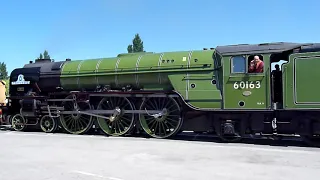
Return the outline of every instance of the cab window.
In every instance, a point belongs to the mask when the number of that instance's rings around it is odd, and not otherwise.
[[[234,56],[236,57],[232,57],[231,62],[231,68],[232,66],[231,71],[233,73],[246,73],[246,58],[242,56]]]
[[[263,73],[264,71],[264,67],[263,56],[261,55],[250,55],[248,58],[248,73]]]

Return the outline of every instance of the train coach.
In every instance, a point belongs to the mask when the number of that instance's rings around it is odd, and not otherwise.
[[[293,43],[281,42],[279,43],[245,44],[222,46],[202,50],[158,53],[143,52],[139,53],[120,54],[116,57],[95,59],[79,60],[66,59],[65,61],[54,62],[49,59],[38,59],[12,71],[10,78],[9,101],[5,108],[5,115],[10,118],[10,123],[15,130],[22,131],[29,127],[38,126],[45,132],[55,132],[59,126],[66,132],[74,134],[83,134],[94,127],[102,130],[106,135],[113,136],[129,135],[135,132],[143,132],[154,138],[169,138],[183,131],[205,132],[217,135],[223,140],[230,142],[239,141],[242,137],[263,136],[298,136],[309,143],[318,144],[320,131],[320,96],[318,96],[316,79],[320,78],[320,74],[317,68],[320,64],[320,43]]]

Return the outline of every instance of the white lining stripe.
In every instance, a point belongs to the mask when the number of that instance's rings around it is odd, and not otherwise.
[[[187,71],[186,75],[187,79],[186,86],[186,100],[188,100],[189,96],[188,95],[190,82],[189,78],[189,74]],[[188,70],[190,67],[190,63],[193,51],[190,51],[188,55],[187,68]]]
[[[158,66],[158,70],[159,70],[162,63],[162,60],[164,53],[161,53],[160,58],[159,56]],[[159,71],[158,76],[158,81],[160,85],[161,83],[161,74]]]
[[[135,75],[136,85],[139,86],[139,74],[137,73],[139,66],[140,61],[143,55],[140,55],[137,60],[136,65],[136,74]]]
[[[115,66],[115,72],[119,71],[118,70],[118,66],[120,62],[121,58],[118,58]],[[115,83],[117,87],[118,85],[118,76],[116,73],[115,78]]]
[[[96,70],[95,71],[96,73],[99,72],[99,67],[103,59],[100,59],[96,65]],[[96,81],[97,85],[96,83],[97,87],[99,84],[99,79],[98,81],[99,77],[99,76],[96,75]]]
[[[79,73],[81,66],[84,61],[83,59],[78,65],[77,70],[77,74],[79,75]],[[79,83],[80,79],[79,81],[80,77],[78,76],[77,81],[78,88],[82,88],[80,86],[80,81]]]

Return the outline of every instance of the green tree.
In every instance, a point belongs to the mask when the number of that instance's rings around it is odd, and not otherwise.
[[[41,52],[40,55],[38,58],[39,59],[50,59],[50,55],[49,55],[47,50],[45,50],[43,54]]]
[[[0,80],[1,80],[5,81],[6,85],[5,88],[6,86],[6,95],[8,95],[9,89],[9,80],[6,64],[3,62],[1,62],[0,65]]]
[[[6,64],[3,62],[1,62],[0,65],[0,79],[3,80],[8,78],[8,74]]]
[[[128,45],[127,49],[128,53],[143,52],[144,52],[144,48],[143,41],[141,39],[139,34],[135,34],[135,36],[133,40],[132,41],[132,46],[131,44],[129,45]]]
[[[8,78],[4,80],[6,84],[5,86],[6,90],[5,95],[8,96],[9,96],[9,76]]]
[[[50,59],[50,55],[49,55],[47,50],[45,50],[43,54],[45,60],[46,59]]]
[[[132,45],[128,45],[127,49],[128,53],[132,53],[133,51],[133,46]]]

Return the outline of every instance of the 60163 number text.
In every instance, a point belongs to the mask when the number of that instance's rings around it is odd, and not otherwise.
[[[241,82],[236,82],[233,84],[233,88],[236,89],[257,89],[261,88],[261,84],[260,81],[254,81],[256,82],[250,81],[239,81]]]

